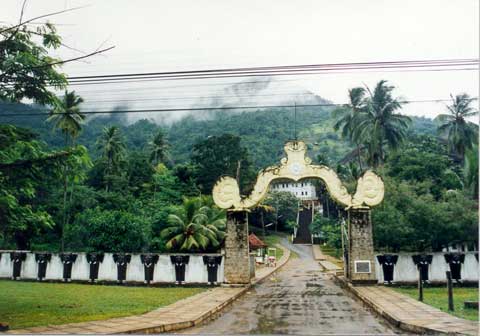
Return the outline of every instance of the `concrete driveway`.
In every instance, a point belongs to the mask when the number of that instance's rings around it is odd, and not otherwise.
[[[311,245],[292,245],[284,239],[283,244],[295,252],[290,261],[278,272],[253,288],[243,297],[237,301],[220,316],[215,320],[204,325],[185,330],[184,334],[283,334],[306,335],[332,334],[339,335],[390,335],[396,333],[384,321],[377,318],[363,307],[362,304],[350,297],[330,279],[329,275],[322,273],[318,264],[312,257]]]

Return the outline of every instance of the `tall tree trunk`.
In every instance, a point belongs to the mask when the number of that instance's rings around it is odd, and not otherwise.
[[[66,209],[67,197],[67,189],[68,183],[67,170],[65,166],[64,173],[64,183],[63,202],[63,218],[61,232],[61,251],[64,252],[64,232],[67,220],[67,213]]]
[[[240,189],[240,176],[241,164],[241,160],[238,160],[237,164],[236,177],[237,182],[239,186]]]
[[[63,217],[61,231],[61,252],[64,252],[64,232],[67,220],[67,211],[66,209],[68,185],[68,176],[67,165],[64,165],[64,180],[63,201]],[[68,147],[68,136],[66,132],[65,135],[65,146]]]
[[[262,239],[265,240],[266,234],[266,232],[264,220],[264,214],[262,208],[260,211],[261,216],[262,232],[263,236]]]
[[[156,198],[157,184],[156,180],[154,177],[154,187],[153,196],[153,200],[154,202]],[[157,154],[158,154],[156,150],[155,153],[154,166],[157,162]]]
[[[379,148],[379,160],[378,165],[383,165],[384,159],[383,142],[384,138],[383,133],[383,123],[382,125],[382,130],[380,135]]]
[[[73,195],[73,191],[71,188],[69,196],[69,200],[70,204],[72,203]],[[75,147],[75,140],[74,136],[71,140],[71,146],[72,148]]]
[[[106,189],[105,189],[108,194],[109,190],[110,177],[111,171],[111,162],[109,158],[107,161],[106,178],[105,185],[106,183]]]

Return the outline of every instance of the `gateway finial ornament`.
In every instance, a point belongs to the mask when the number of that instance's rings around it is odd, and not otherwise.
[[[260,172],[252,192],[248,197],[241,197],[239,187],[237,181],[231,177],[226,176],[219,179],[214,186],[212,194],[214,202],[221,208],[241,211],[254,207],[260,203],[267,194],[270,183],[275,180],[282,179],[289,179],[295,181],[307,178],[318,178],[323,180],[332,198],[347,208],[356,207],[369,207],[377,205],[383,200],[384,194],[384,185],[382,179],[371,171],[365,172],[363,176],[359,178],[357,185],[357,189],[353,197],[348,192],[335,172],[331,169],[322,165],[311,165],[311,159],[306,156],[307,145],[302,141],[290,141],[285,144],[284,149],[287,156],[281,160],[280,165],[272,166],[265,169]]]

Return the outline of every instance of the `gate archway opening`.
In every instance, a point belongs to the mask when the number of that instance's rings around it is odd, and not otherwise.
[[[312,164],[312,160],[306,155],[307,147],[304,141],[287,141],[284,147],[286,155],[280,162],[280,164],[263,169],[258,175],[253,191],[247,196],[241,196],[237,181],[233,177],[224,176],[217,181],[213,189],[213,199],[217,206],[227,210],[227,225],[225,245],[225,283],[246,284],[250,282],[250,263],[248,241],[248,219],[247,212],[256,206],[266,197],[271,183],[277,180],[287,179],[297,182],[303,179],[319,179],[323,181],[331,197],[348,211],[345,257],[345,274],[347,279],[353,283],[376,282],[371,218],[370,211],[371,207],[378,205],[384,198],[384,185],[382,179],[372,171],[368,170],[358,179],[355,193],[351,195],[335,172],[327,166]]]

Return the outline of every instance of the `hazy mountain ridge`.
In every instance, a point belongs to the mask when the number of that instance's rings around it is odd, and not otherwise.
[[[110,115],[89,115],[85,127],[76,142],[87,147],[94,158],[98,155],[95,142],[105,126],[118,125],[121,129],[128,149],[134,151],[145,150],[149,142],[160,129],[164,131],[170,145],[171,160],[176,163],[187,162],[190,157],[194,144],[211,136],[229,133],[241,136],[243,145],[247,148],[255,167],[260,168],[276,163],[283,155],[283,143],[296,137],[303,140],[308,144],[310,157],[315,158],[319,153],[336,163],[352,150],[351,146],[333,130],[333,121],[330,113],[334,106],[317,106],[331,103],[329,101],[287,80],[283,81],[267,77],[262,78],[250,78],[222,88],[214,94],[196,101],[191,107],[208,107],[209,110],[192,112],[173,122],[180,115],[170,116],[163,113],[160,119],[156,113],[134,114],[115,113],[115,108]],[[46,121],[45,108],[33,105],[0,103],[0,113],[23,114],[42,112],[39,116],[1,117],[0,122],[13,124],[34,129],[44,141],[54,148],[64,147],[64,137]],[[414,118],[413,128],[415,133],[433,133],[435,129],[432,120],[425,118]],[[216,109],[233,106],[251,106],[255,108],[236,109]],[[254,106],[289,106],[283,107],[256,108]],[[296,109],[296,120],[294,104],[299,105]]]
[[[241,136],[243,145],[247,148],[255,167],[259,169],[272,164],[276,164],[283,155],[283,142],[294,138],[294,113],[292,108],[269,108],[256,110],[240,111],[233,113],[229,111],[213,111],[208,119],[200,120],[194,116],[188,116],[168,126],[159,126],[152,120],[143,119],[131,124],[127,123],[125,115],[117,114],[99,116],[89,121],[85,126],[76,142],[87,147],[94,158],[98,155],[95,142],[105,126],[116,125],[120,127],[128,149],[134,151],[141,151],[147,149],[148,143],[161,128],[167,136],[170,147],[171,158],[175,163],[188,162],[194,144],[198,141],[205,139],[209,136],[231,133]],[[330,113],[332,107],[310,107],[306,108],[297,108],[297,137],[307,142],[309,149],[309,156],[314,159],[318,153],[326,156],[333,162],[338,162],[352,149],[350,145],[340,137],[338,133],[333,131],[333,120]],[[64,139],[60,132],[52,129],[52,125],[45,121],[47,115],[23,117],[0,117],[0,123],[9,123],[33,129],[39,135],[41,139],[54,148],[60,148],[64,146]],[[435,124],[431,119],[414,117],[411,132],[419,134],[435,134],[436,130]],[[35,107],[19,104],[0,103],[0,114],[7,113],[31,113],[37,111]]]

